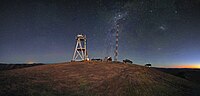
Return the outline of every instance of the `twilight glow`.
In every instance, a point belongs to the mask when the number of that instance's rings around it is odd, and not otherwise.
[[[168,66],[165,68],[200,68],[200,64],[180,64],[172,66]]]

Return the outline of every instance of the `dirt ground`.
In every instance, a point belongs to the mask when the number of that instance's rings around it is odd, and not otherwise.
[[[194,84],[189,81],[185,79],[168,74],[157,70],[158,69],[144,67],[134,64],[127,64],[116,62],[67,62],[69,63],[54,64],[30,67],[18,69],[9,70],[5,71],[0,71],[0,96],[17,96],[21,95],[32,96],[186,96],[195,94],[198,96],[194,88]]]

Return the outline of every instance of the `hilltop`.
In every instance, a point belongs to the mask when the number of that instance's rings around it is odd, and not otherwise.
[[[129,64],[110,62],[70,62],[68,63],[54,64],[38,66],[2,71],[0,71],[0,95],[3,96],[19,96],[17,95],[26,96],[86,96],[183,96],[194,95],[193,91],[194,85],[190,82],[185,79],[174,76],[157,70],[153,68],[149,68],[133,64]]]

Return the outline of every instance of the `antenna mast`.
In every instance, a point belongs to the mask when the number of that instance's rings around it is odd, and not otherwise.
[[[117,61],[118,57],[118,49],[119,37],[119,24],[117,22],[116,31],[116,45],[115,48],[116,46],[115,51],[114,61]]]

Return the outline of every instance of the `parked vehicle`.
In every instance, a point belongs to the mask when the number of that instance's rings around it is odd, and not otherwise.
[[[150,64],[145,64],[145,67],[152,67],[152,65]]]
[[[134,62],[130,61],[132,60],[127,59],[123,60],[124,63],[128,63],[132,64]]]

